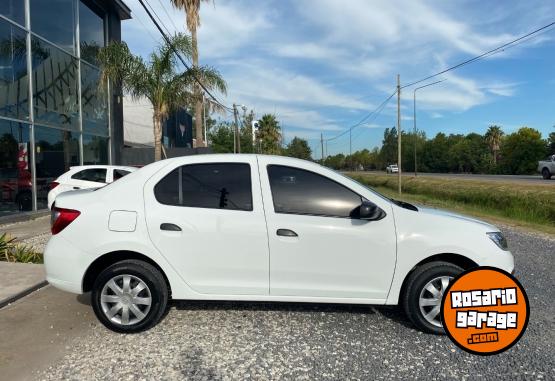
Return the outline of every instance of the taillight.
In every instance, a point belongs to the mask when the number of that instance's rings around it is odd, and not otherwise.
[[[50,190],[54,189],[55,188],[59,185],[59,183],[55,181],[54,181],[50,183]]]
[[[80,211],[55,207],[53,207],[51,213],[51,230],[52,236],[60,232],[72,222],[80,215]]]

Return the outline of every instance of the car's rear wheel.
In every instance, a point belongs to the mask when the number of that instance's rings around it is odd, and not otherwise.
[[[551,178],[551,174],[549,170],[546,168],[545,167],[542,171],[542,175],[543,179],[547,180]]]
[[[460,267],[447,262],[431,262],[418,267],[408,278],[401,301],[402,306],[406,314],[413,324],[422,331],[437,334],[444,334],[444,331],[441,320],[441,303],[444,293],[451,281],[464,270]]]
[[[158,323],[166,310],[168,298],[168,288],[164,278],[158,269],[148,263],[138,260],[125,260],[111,265],[100,273],[94,283],[92,291],[92,306],[97,317],[106,327],[116,332],[127,333],[139,332],[150,328]]]

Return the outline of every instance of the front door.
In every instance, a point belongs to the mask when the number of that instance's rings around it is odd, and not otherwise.
[[[225,159],[226,163],[204,162],[175,165],[166,168],[147,182],[144,189],[146,218],[151,241],[192,289],[202,294],[235,295],[267,295],[269,291],[268,256],[268,241],[257,166],[255,157]]]
[[[270,249],[270,295],[336,298],[358,298],[380,302],[386,299],[391,284],[396,258],[396,236],[391,207],[387,201],[368,190],[365,194],[352,190],[349,185],[354,183],[333,172],[311,164],[306,164],[306,168],[297,168],[279,164],[279,160],[260,157],[259,162],[267,220]],[[380,206],[387,213],[386,217],[378,221],[364,221],[351,217],[351,211],[360,205],[364,198]]]

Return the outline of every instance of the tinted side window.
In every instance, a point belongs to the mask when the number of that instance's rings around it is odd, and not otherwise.
[[[217,164],[203,164],[187,165],[177,168],[164,177],[154,188],[155,197],[161,204],[191,207],[252,211],[252,191],[250,165],[241,163],[219,163]]]
[[[113,179],[114,181],[119,179],[130,173],[129,171],[118,169],[114,169],[113,174]]]
[[[90,169],[86,169],[78,172],[74,174],[71,178],[74,179],[102,183],[106,183],[106,169],[102,168],[94,168]]]
[[[269,165],[268,171],[275,212],[280,213],[327,216],[336,217],[350,217],[352,211],[361,205],[361,196],[332,180],[312,172],[290,167],[274,165]]]

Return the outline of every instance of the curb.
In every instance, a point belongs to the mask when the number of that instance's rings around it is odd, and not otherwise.
[[[50,214],[50,210],[46,209],[46,210],[33,211],[29,212],[24,212],[16,213],[4,216],[0,216],[0,224],[2,225],[15,223],[29,221],[45,216]]]
[[[44,280],[40,282],[16,294],[5,299],[0,301],[0,309],[22,298],[39,289],[48,285],[48,281]]]

